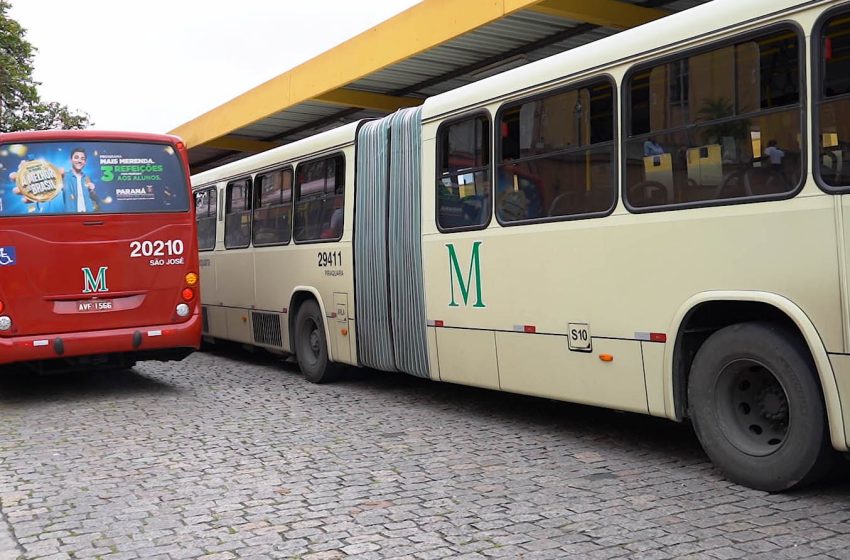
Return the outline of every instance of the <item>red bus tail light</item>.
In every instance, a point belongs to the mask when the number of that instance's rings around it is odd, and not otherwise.
[[[195,293],[193,289],[191,288],[187,288],[183,289],[181,294],[183,299],[186,301],[190,301],[195,298]]]

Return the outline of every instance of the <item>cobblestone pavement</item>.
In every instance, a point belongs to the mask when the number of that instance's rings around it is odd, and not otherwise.
[[[306,560],[349,558],[473,559],[626,558],[665,559],[850,558],[850,482],[846,474],[816,488],[775,496],[725,482],[707,461],[688,426],[642,416],[363,371],[333,385],[317,386],[306,383],[292,365],[265,354],[218,350],[214,353],[199,353],[178,364],[142,363],[132,371],[35,377],[7,372],[0,380],[0,559],[168,559],[295,558]]]

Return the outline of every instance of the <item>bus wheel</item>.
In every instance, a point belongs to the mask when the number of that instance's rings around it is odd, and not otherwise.
[[[698,439],[713,463],[733,481],[759,490],[778,491],[813,482],[827,471],[833,454],[828,437],[825,411],[814,367],[806,349],[798,338],[772,324],[753,322],[733,325],[717,331],[707,339],[695,356],[688,385],[689,411]]]
[[[300,307],[296,318],[295,329],[295,348],[297,361],[305,379],[313,383],[322,383],[330,381],[335,377],[336,371],[334,365],[329,360],[325,333],[322,316],[318,304],[312,300],[308,300]]]

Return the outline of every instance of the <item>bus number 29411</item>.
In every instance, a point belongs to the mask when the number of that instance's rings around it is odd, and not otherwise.
[[[173,240],[135,241],[130,242],[131,251],[130,257],[172,256],[182,255],[184,251],[184,244],[182,240],[177,239]]]
[[[326,251],[318,252],[318,267],[337,267],[342,265],[342,255],[341,251],[334,251],[330,252]]]

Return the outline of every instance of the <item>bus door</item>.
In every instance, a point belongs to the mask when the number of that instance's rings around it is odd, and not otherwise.
[[[254,253],[250,250],[251,242],[252,216],[252,179],[248,177],[228,182],[224,190],[224,238],[223,249],[217,250],[215,266],[218,301],[224,305],[223,312],[227,339],[249,344],[253,343],[250,310],[255,301],[254,264]]]

